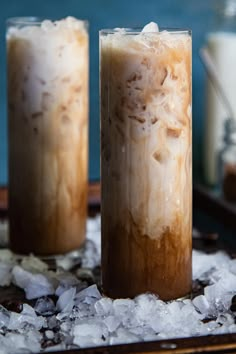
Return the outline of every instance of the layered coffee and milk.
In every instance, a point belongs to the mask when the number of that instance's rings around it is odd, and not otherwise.
[[[151,24],[138,33],[123,29],[100,31],[101,116],[101,132],[102,214],[102,262],[103,286],[105,293],[112,297],[132,297],[140,293],[149,291],[158,294],[161,299],[167,300],[184,296],[191,291],[191,241],[192,219],[192,154],[191,131],[191,35],[186,31],[157,31],[155,24]]]
[[[8,93],[9,137],[9,181],[10,243],[12,249],[17,252],[24,253],[33,252],[39,254],[51,254],[69,251],[81,245],[85,238],[85,225],[87,209],[87,150],[88,102],[88,36],[85,22],[71,18],[67,18],[58,22],[45,21],[41,23],[27,22],[27,19],[19,19],[11,22],[7,35]]]

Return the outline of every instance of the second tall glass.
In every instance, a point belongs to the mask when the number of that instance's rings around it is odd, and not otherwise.
[[[105,293],[112,297],[132,297],[138,294],[149,291],[158,294],[163,301],[188,295],[191,290],[192,214],[192,138],[191,105],[191,35],[189,31],[163,31],[150,33],[124,29],[122,30],[101,30],[100,35],[101,122],[101,166],[102,188],[102,282]]]
[[[8,21],[7,42],[9,139],[9,203],[10,225],[10,245],[12,250],[19,253],[53,254],[66,252],[78,248],[84,242],[87,211],[87,171],[88,139],[87,135],[88,121],[88,37],[86,22],[70,18],[54,22],[48,21],[41,21],[36,18],[15,18]]]

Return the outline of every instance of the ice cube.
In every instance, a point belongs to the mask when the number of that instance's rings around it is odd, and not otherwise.
[[[96,219],[94,218],[89,218],[88,217],[86,226],[87,232],[91,232],[92,233],[98,231],[100,231],[100,226]]]
[[[90,303],[90,301],[94,302],[94,300],[96,301],[102,298],[102,297],[98,289],[96,284],[94,284],[84,289],[77,294],[75,298],[75,304],[77,304],[80,302],[86,301],[84,302],[89,303]]]
[[[76,289],[74,288],[70,288],[61,294],[57,302],[56,306],[58,310],[64,313],[66,312],[70,313],[71,312],[74,305],[74,300],[76,292]]]
[[[231,259],[233,260],[230,260],[229,264],[229,268],[230,272],[231,272],[236,275],[236,259]]]
[[[26,324],[28,324],[32,325],[35,329],[39,330],[40,329],[46,325],[46,320],[41,316],[37,316],[33,308],[27,304],[23,304],[23,309],[21,313],[19,313],[11,312],[8,327],[8,329],[13,330],[19,330],[20,328],[24,328]]]
[[[117,316],[119,317],[121,321],[123,326],[129,328],[129,327],[133,327],[137,325],[137,319],[135,315],[135,304],[134,300],[128,299],[117,299],[113,301],[113,307],[115,316]]]
[[[117,330],[117,329],[121,323],[121,321],[119,317],[119,316],[110,315],[103,320],[108,329],[109,332],[113,332]]]
[[[47,319],[47,324],[49,329],[54,329],[59,327],[59,320],[55,317],[57,316],[52,316]]]
[[[66,333],[68,336],[68,334],[71,330],[72,326],[72,323],[70,319],[64,322],[62,322],[60,327],[61,331]]]
[[[4,261],[6,262],[0,261],[0,286],[9,286],[11,282],[12,278],[12,276],[11,272],[14,265],[11,261]]]
[[[118,329],[114,335],[110,337],[109,344],[113,345],[118,344],[126,344],[130,343],[139,342],[141,341],[141,338],[138,336],[132,333],[128,330],[124,328],[118,328]]]
[[[51,30],[55,28],[55,24],[50,20],[44,20],[41,25],[41,27],[45,32],[46,30],[46,32]]]
[[[157,335],[150,326],[146,325],[144,326],[138,326],[133,328],[129,328],[129,330],[131,333],[136,335],[143,340],[152,340],[157,339]]]
[[[53,339],[54,337],[54,332],[50,330],[46,330],[45,333],[46,338],[49,339]]]
[[[230,261],[230,258],[225,252],[219,251],[213,254],[207,254],[199,251],[193,250],[193,280],[197,279],[202,280],[207,279],[208,275],[209,274],[216,270],[221,269],[227,267]]]
[[[159,28],[157,24],[158,23],[152,22],[149,23],[143,27],[142,31],[140,32],[143,33],[148,33],[159,32]]]
[[[40,341],[41,336],[38,332],[37,335],[32,331],[28,331],[30,332],[26,335],[27,334],[13,333],[7,333],[4,338],[4,340],[2,337],[1,346],[1,354],[5,352],[6,353],[10,354],[11,353],[23,353],[36,352],[40,352],[41,348]],[[3,350],[6,348],[6,351]]]
[[[180,318],[181,322],[183,317],[185,321],[185,324],[187,327],[192,328],[199,323],[199,321],[203,319],[204,317],[204,315],[197,312],[192,302],[187,302],[189,303],[185,303],[180,312]]]
[[[133,300],[129,299],[117,299],[113,301],[113,306],[115,315],[121,315],[127,314],[131,315],[131,313],[134,309],[135,305],[135,303]]]
[[[229,326],[233,324],[235,324],[235,320],[233,316],[231,314],[227,313],[220,313],[217,318],[216,321],[218,323],[222,325],[226,325]]]
[[[103,345],[107,344],[108,340],[108,330],[106,326],[100,321],[96,320],[89,320],[85,321],[82,321],[74,326],[73,333],[74,338],[72,342],[80,347],[92,346],[97,345]]]
[[[135,301],[136,305],[135,310],[138,321],[140,321],[143,323],[147,322],[152,314],[156,312],[157,308],[157,298],[155,295],[151,294],[142,294],[135,298]]]
[[[200,313],[207,315],[210,308],[210,305],[207,299],[204,295],[200,295],[196,297],[192,300],[193,304],[197,309]]]
[[[210,327],[209,330],[210,334],[215,335],[230,333],[229,327],[227,326],[223,326],[215,325],[213,328],[213,325],[211,329]]]
[[[52,299],[48,297],[43,297],[38,299],[37,299],[36,303],[34,307],[34,309],[38,314],[46,316],[51,315],[55,313],[56,309],[55,305]]]
[[[74,267],[77,267],[81,265],[82,259],[82,251],[80,250],[75,250],[77,251],[73,251],[65,255],[58,256],[56,259],[56,263],[57,267],[62,269],[66,271],[68,271]]]
[[[87,268],[93,268],[99,265],[100,265],[101,255],[100,247],[99,249],[93,240],[87,239],[85,246],[85,248],[82,261],[82,267]]]
[[[231,273],[227,271],[226,272],[225,271],[220,279],[220,283],[223,288],[226,292],[231,292],[232,294],[236,293],[236,275]]]
[[[3,262],[14,262],[16,261],[13,253],[8,249],[0,249],[0,261]],[[0,224],[1,226],[1,222]]]
[[[71,288],[71,287],[75,287],[81,284],[81,282],[72,274],[68,272],[64,272],[57,275],[58,282],[59,280],[59,285],[56,290],[55,294],[58,296],[59,296],[65,291]]]
[[[167,305],[166,310],[168,311],[168,315],[169,321],[173,320],[173,323],[178,323],[180,319],[181,316],[184,321],[183,315],[183,311],[182,311],[186,305],[179,301],[174,301],[167,303]]]
[[[236,291],[236,275],[230,272],[230,270],[226,268],[224,268],[216,270],[209,275],[209,278],[211,283],[215,283],[220,281],[223,287],[228,290]]]
[[[212,311],[212,315],[217,315],[218,310],[219,311],[226,311],[229,309],[231,302],[232,295],[235,293],[236,289],[236,277],[234,274],[227,272],[225,277],[221,278],[216,277],[214,278],[219,279],[215,284],[205,287],[204,292],[205,295],[211,307]]]
[[[101,224],[100,215],[97,215],[96,218],[90,219],[88,220],[87,225],[87,238],[86,249],[87,257],[89,257],[89,253],[91,253],[91,255],[95,262],[97,257],[98,261],[100,264],[101,250],[101,232],[100,227],[101,229]]]
[[[221,286],[220,288],[219,284],[212,284],[214,285],[206,286],[204,289],[204,294],[207,300],[211,307],[214,307],[215,303],[216,300],[217,302],[219,297],[220,298],[222,291]]]
[[[0,328],[4,327],[8,327],[10,316],[10,312],[7,310],[1,305],[0,306]]]
[[[37,257],[31,254],[32,255],[23,258],[21,262],[21,266],[26,270],[36,272],[43,272],[48,270],[48,265]]]
[[[214,333],[216,329],[216,332],[218,328],[222,326],[214,320],[211,321],[209,321],[205,323],[205,329],[209,334],[213,332]]]
[[[13,275],[13,280],[16,285],[24,289],[26,296],[27,299],[33,299],[45,296],[54,294],[54,289],[52,280],[45,276],[45,275],[38,273],[34,274],[30,272],[23,269],[22,267],[18,266],[14,266],[12,273]]]
[[[228,332],[229,333],[236,333],[236,324],[233,324],[228,327],[229,328],[226,327],[227,330],[226,333]]]
[[[71,317],[81,320],[80,319],[90,318],[96,316],[96,312],[94,308],[94,304],[96,303],[97,299],[93,298],[89,298],[87,296],[84,300],[77,303],[72,312]]]
[[[102,298],[96,302],[94,306],[95,308],[96,313],[101,316],[105,316],[109,315],[113,313],[113,303],[111,299],[106,297],[104,297]]]

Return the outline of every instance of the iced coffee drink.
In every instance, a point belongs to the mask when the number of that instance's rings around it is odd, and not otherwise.
[[[131,297],[144,292],[152,292],[158,294],[162,300],[167,300],[182,297],[191,292],[191,268],[192,194],[191,99],[191,34],[187,31],[158,31],[157,24],[146,25],[142,33],[126,29],[104,30],[100,31],[101,122],[101,166],[102,190],[102,282],[105,293],[112,297]]]
[[[55,254],[69,251],[78,247],[85,241],[85,225],[87,210],[87,150],[88,102],[88,36],[85,22],[72,18],[68,18],[54,22],[48,21],[38,22],[33,18],[9,19],[7,37],[8,91],[9,144],[9,203],[10,225],[10,245],[12,250],[19,253]]]

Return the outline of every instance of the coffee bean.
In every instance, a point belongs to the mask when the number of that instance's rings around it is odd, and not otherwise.
[[[21,301],[7,300],[3,302],[2,301],[2,306],[3,306],[9,311],[11,311],[19,313],[23,310],[23,303]]]

